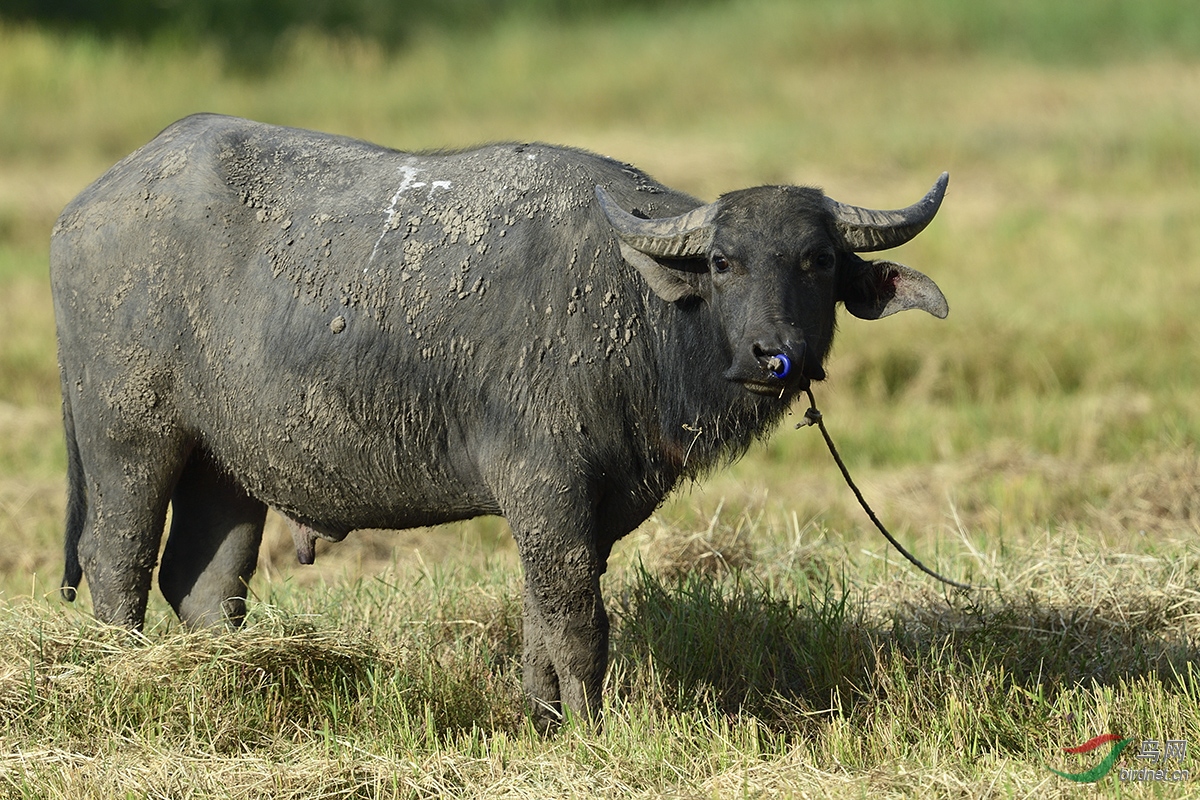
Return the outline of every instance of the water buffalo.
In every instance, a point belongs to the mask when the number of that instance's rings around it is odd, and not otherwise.
[[[85,575],[99,619],[134,628],[141,626],[169,503],[173,516],[158,578],[162,592],[185,623],[197,627],[241,622],[268,506],[290,519],[300,560],[311,562],[315,537],[339,540],[356,528],[410,528],[499,513],[511,524],[524,572],[524,680],[539,726],[550,727],[560,711],[595,716],[607,660],[608,624],[598,584],[614,542],[643,522],[681,480],[734,458],[775,425],[800,391],[823,376],[839,302],[857,317],[873,319],[912,307],[945,317],[946,301],[932,280],[905,266],[855,255],[900,245],[925,228],[940,206],[948,176],[909,209],[879,211],[844,205],[811,188],[767,186],[732,192],[706,205],[619,161],[548,144],[497,144],[459,152],[409,154],[346,138],[208,114],[179,121],[107,172],[68,205],[53,228],[51,257],[69,477],[63,593],[71,597]]]

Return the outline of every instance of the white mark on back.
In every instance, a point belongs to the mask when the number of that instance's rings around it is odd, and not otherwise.
[[[384,220],[381,231],[375,243],[370,257],[364,270],[365,274],[376,255],[382,241],[388,231],[394,229],[396,217],[400,213],[397,207],[401,197],[408,190],[425,186],[424,182],[416,182],[415,178],[421,172],[416,167],[405,165],[398,168],[403,178],[392,196],[388,205],[384,210]]]

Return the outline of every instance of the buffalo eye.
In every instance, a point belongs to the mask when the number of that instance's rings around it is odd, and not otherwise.
[[[816,252],[812,257],[810,263],[815,270],[826,271],[833,269],[836,264],[836,255],[830,250]]]
[[[731,269],[731,265],[728,259],[724,256],[720,254],[713,254],[711,261],[713,270],[718,273],[726,273]]]

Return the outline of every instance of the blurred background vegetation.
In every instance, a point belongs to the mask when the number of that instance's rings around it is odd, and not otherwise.
[[[477,30],[534,19],[567,22],[674,10],[725,3],[729,0],[443,0],[435,3],[413,0],[14,0],[0,2],[0,17],[15,22],[33,22],[64,31],[85,32],[123,40],[219,44],[235,66],[263,66],[267,50],[299,31],[316,31],[325,36],[368,39],[394,52],[429,30]],[[802,34],[796,46],[817,47],[819,53],[833,52],[842,33],[863,37],[875,48],[970,53],[987,50],[1052,60],[1094,60],[1164,51],[1190,56],[1200,52],[1200,17],[1189,0],[1088,0],[1026,0],[963,2],[952,0],[804,0],[797,4],[816,36]],[[746,14],[756,13],[752,4],[741,3]]]
[[[949,296],[952,314],[944,324],[908,314],[876,324],[845,322],[821,393],[848,416],[842,450],[861,466],[963,470],[1016,471],[972,483],[982,493],[969,504],[999,520],[1005,503],[1043,523],[1106,505],[1120,474],[1139,460],[1194,447],[1200,439],[1200,278],[1194,265],[1200,248],[1200,15],[1184,0],[906,0],[708,0],[541,0],[428,4],[369,0],[334,3],[141,0],[101,3],[2,0],[0,18],[0,430],[9,432],[0,467],[61,481],[57,369],[46,269],[49,230],[62,205],[107,168],[181,116],[206,110],[356,136],[403,149],[462,147],[490,140],[543,140],[586,147],[639,165],[665,182],[707,199],[740,186],[778,182],[820,185],[845,201],[885,207],[911,203],[943,168],[951,171],[950,194],[936,224],[894,256],[932,274]],[[825,464],[816,436],[780,435],[733,472],[734,484],[808,497],[799,463]],[[925,520],[943,519],[945,498],[932,493]],[[1058,459],[1059,480],[1047,483],[1045,458]],[[819,515],[829,499],[820,496],[807,508]]]
[[[849,202],[892,207],[917,198],[942,169],[952,172],[949,197],[936,225],[895,255],[934,275],[950,298],[952,313],[946,324],[906,315],[877,324],[846,322],[823,391],[855,413],[844,448],[850,458],[878,466],[951,462],[999,447],[1062,458],[1127,461],[1142,453],[1192,446],[1200,438],[1197,277],[1200,152],[1200,15],[1184,0],[980,0],[968,4],[951,0],[718,0],[686,4],[672,0],[471,0],[434,4],[365,0],[337,3],[132,0],[104,3],[4,0],[0,15],[0,275],[5,287],[0,327],[0,403],[52,412],[59,394],[46,271],[48,232],[61,207],[86,184],[175,119],[201,110],[353,135],[403,149],[460,147],[497,139],[554,141],[590,148],[640,165],[662,180],[706,199],[747,184],[779,182],[817,184]],[[54,471],[62,464],[51,426],[32,438],[16,432],[1,461],[23,451]],[[821,458],[813,437],[790,436],[767,449],[769,459]],[[1078,507],[1101,501],[1083,489],[1064,493]],[[777,474],[754,459],[748,469],[769,485]],[[1056,501],[1033,504],[1053,516]]]
[[[253,55],[244,45],[269,45],[302,28],[328,35],[369,39],[390,49],[398,48],[428,28],[478,30],[517,16],[542,16],[566,20],[591,15],[602,15],[629,9],[647,9],[683,4],[683,0],[444,0],[434,3],[417,0],[255,0],[111,0],[96,2],[85,0],[6,0],[4,14],[8,19],[34,21],[65,30],[80,30],[107,36],[142,41],[165,38],[177,42],[216,42],[226,47],[236,63],[245,64]]]

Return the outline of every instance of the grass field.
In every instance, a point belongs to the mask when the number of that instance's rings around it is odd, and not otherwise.
[[[552,24],[514,18],[482,32],[423,31],[395,54],[372,44],[296,33],[270,51],[262,72],[231,65],[219,45],[124,44],[0,24],[0,649],[0,796],[23,797],[963,797],[1182,797],[1200,794],[1200,211],[1200,26],[1182,3],[814,2],[748,1]],[[615,630],[603,731],[569,727],[550,740],[531,733],[520,693],[520,575],[510,535],[500,519],[425,531],[357,533],[300,568],[281,520],[270,517],[247,629],[221,637],[185,633],[155,591],[143,641],[95,623],[86,595],[73,607],[57,600],[65,483],[53,322],[46,271],[48,231],[62,205],[109,166],[177,118],[202,109],[348,134],[411,150],[507,139],[563,142],[614,155],[703,198],[770,181],[817,184],[844,201],[887,208],[915,201],[946,168],[951,190],[935,224],[893,256],[935,277],[952,304],[946,322],[913,313],[870,324],[846,318],[817,399],[851,469],[892,529],[935,569],[977,585],[969,595],[949,593],[911,569],[869,528],[813,430],[785,426],[731,469],[684,489],[616,550],[605,588]],[[1139,742],[1187,740],[1190,782],[1119,782],[1118,769],[1141,768]],[[1061,749],[1109,732],[1137,740],[1098,785],[1082,788],[1048,771],[1081,772],[1104,754],[1066,755]]]

